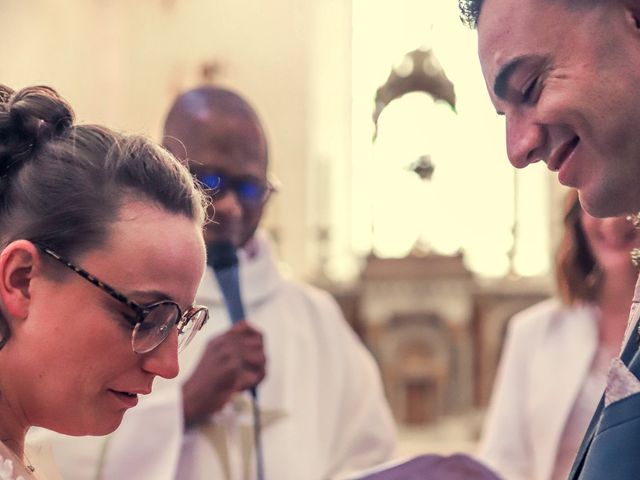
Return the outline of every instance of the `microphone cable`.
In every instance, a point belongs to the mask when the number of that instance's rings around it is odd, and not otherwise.
[[[264,461],[262,443],[262,425],[257,392],[257,388],[253,387],[250,392],[251,394],[251,399],[253,418],[254,447],[255,451],[256,467],[256,480],[265,480],[264,471]]]

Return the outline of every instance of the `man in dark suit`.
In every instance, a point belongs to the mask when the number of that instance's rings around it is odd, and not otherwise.
[[[478,30],[478,53],[489,94],[498,113],[505,116],[508,156],[514,167],[521,168],[542,159],[552,171],[558,172],[559,183],[578,189],[581,203],[591,215],[603,217],[640,211],[640,136],[637,131],[640,120],[640,0],[459,0],[463,20]],[[640,289],[636,287],[629,323],[620,357],[614,361],[609,372],[607,387],[575,460],[570,479],[606,479],[610,480],[640,478],[640,358],[638,336]]]

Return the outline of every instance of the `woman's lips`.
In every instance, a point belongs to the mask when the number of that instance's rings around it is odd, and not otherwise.
[[[108,390],[123,406],[127,408],[131,408],[137,405],[138,401],[138,395],[134,393],[118,391],[114,390]]]

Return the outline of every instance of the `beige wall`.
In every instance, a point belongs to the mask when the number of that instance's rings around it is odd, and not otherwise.
[[[347,196],[348,185],[344,185],[343,167],[348,168],[349,136],[349,1],[272,0],[268,2],[239,0],[1,0],[0,39],[3,46],[0,81],[15,88],[38,83],[52,85],[72,102],[81,121],[102,122],[122,130],[145,133],[158,139],[163,116],[174,94],[199,82],[201,64],[216,61],[221,68],[217,81],[244,93],[254,104],[264,121],[270,138],[273,170],[283,183],[283,189],[270,207],[266,224],[279,232],[282,256],[298,275],[309,276],[316,271],[319,255],[316,239],[318,213],[331,217],[330,212],[320,211],[325,203],[339,209],[341,201],[328,203],[329,189],[317,185],[317,163],[328,163],[326,178],[338,181]]]

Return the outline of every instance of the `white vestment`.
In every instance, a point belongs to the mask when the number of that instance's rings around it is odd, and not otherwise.
[[[379,372],[373,358],[346,323],[336,303],[326,292],[286,279],[276,265],[268,243],[262,235],[258,235],[257,254],[250,259],[240,251],[240,284],[248,321],[263,333],[267,358],[267,376],[258,388],[266,480],[322,480],[340,477],[347,472],[368,467],[389,459],[395,446],[395,429],[382,389]],[[139,405],[126,413],[122,424],[106,441],[92,437],[71,438],[41,430],[30,437],[32,442],[53,441],[53,450],[66,480],[102,479],[107,480],[253,480],[255,473],[250,396],[245,393],[238,395],[204,425],[184,432],[180,386],[192,373],[208,341],[228,328],[229,322],[213,271],[208,267],[199,289],[196,302],[210,307],[210,320],[180,357],[181,370],[177,380],[156,379],[153,394],[141,399]]]

